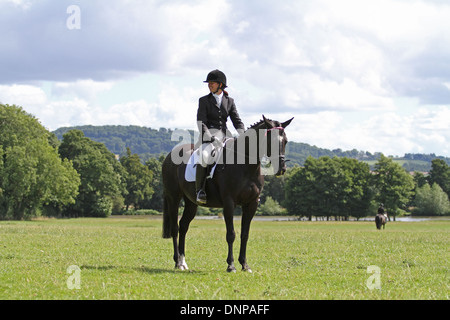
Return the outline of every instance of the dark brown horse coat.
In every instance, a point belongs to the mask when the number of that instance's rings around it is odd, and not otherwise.
[[[233,213],[237,205],[242,206],[241,245],[239,259],[243,270],[251,271],[246,261],[246,249],[251,221],[256,211],[264,182],[264,177],[261,173],[261,165],[260,158],[252,159],[251,154],[246,154],[245,163],[226,161],[218,166],[212,179],[207,182],[206,189],[208,196],[207,207],[216,207],[223,208],[223,214],[226,225],[226,239],[228,244],[227,271],[235,271],[232,245],[235,239],[235,233],[233,223]],[[193,151],[191,145],[182,145],[173,150],[164,161],[162,171],[164,194],[163,238],[173,238],[175,268],[188,269],[185,259],[185,238],[190,223],[195,216],[197,209],[195,190],[195,183],[186,181],[184,177],[187,161]],[[271,161],[278,161],[278,176],[286,171],[284,152],[287,141],[284,130],[290,123],[292,119],[282,123],[264,118],[263,120],[251,127],[257,132],[258,141],[270,141],[271,134],[279,144],[278,149],[280,154],[272,155]],[[226,157],[237,157],[239,151],[237,147],[242,140],[247,138],[243,135],[226,146],[224,150]],[[178,226],[178,209],[181,199],[184,199],[185,207]],[[174,163],[173,157],[182,157],[184,161],[180,164]]]

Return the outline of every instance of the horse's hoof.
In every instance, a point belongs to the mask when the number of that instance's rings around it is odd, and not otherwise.
[[[250,273],[252,273],[252,271],[248,264],[244,262],[242,265],[242,271]]]
[[[232,273],[230,272],[235,273],[236,273],[236,268],[233,266],[228,266],[227,271],[228,273]]]
[[[175,269],[184,270],[189,270],[189,269],[186,263],[185,258],[184,256],[180,256],[178,263],[175,265]]]

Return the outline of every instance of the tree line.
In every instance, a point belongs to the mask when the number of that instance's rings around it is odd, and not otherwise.
[[[450,204],[449,200],[450,186],[450,167],[441,159],[432,159],[432,168],[428,176],[416,171],[413,176],[389,157],[381,155],[371,171],[368,164],[355,159],[332,157],[308,158],[303,167],[295,167],[288,172],[287,176],[278,182],[284,184],[284,196],[276,200],[290,213],[299,215],[310,219],[314,216],[328,219],[347,220],[351,217],[359,218],[376,215],[377,208],[381,202],[394,220],[397,215],[407,211],[416,215],[443,215],[450,214]]]
[[[60,138],[43,127],[36,118],[17,106],[0,105],[0,219],[27,219],[41,215],[55,217],[104,217],[133,209],[147,209],[153,212],[162,212],[162,190],[161,167],[164,155],[150,157],[145,161],[128,147],[118,159],[103,143],[94,141],[77,129],[67,130]],[[416,214],[448,214],[450,210],[448,195],[450,191],[450,168],[444,160],[434,159],[428,177],[417,171],[413,177],[390,158],[381,154],[373,169],[366,163],[353,158],[322,156],[318,158],[307,157],[302,166],[293,166],[283,177],[267,176],[258,213],[264,215],[286,214],[306,217],[311,220],[312,216],[347,220],[350,216],[358,218],[374,214],[377,204],[382,202],[393,217],[402,210],[415,206]],[[218,214],[217,210],[200,208],[200,214]]]
[[[124,209],[150,207],[156,210],[161,210],[161,181],[158,177],[162,159],[149,159],[144,165],[137,156],[129,151],[117,161],[116,156],[108,150],[104,144],[88,139],[81,130],[72,130],[65,133],[61,141],[55,135],[44,128],[35,117],[25,112],[21,107],[5,105],[0,105],[0,219],[26,219],[42,215],[57,217],[106,217],[113,213],[119,213]]]
[[[85,135],[95,141],[103,143],[113,153],[119,155],[125,155],[128,147],[134,153],[138,154],[142,162],[144,162],[151,158],[158,158],[160,155],[169,153],[179,141],[172,141],[172,130],[163,128],[155,129],[137,126],[116,126],[112,125],[100,126],[80,126],[60,128],[54,131],[57,137],[61,140],[64,133],[74,129],[83,131]],[[355,149],[346,151],[339,149],[331,150],[314,146],[305,143],[291,142],[287,144],[286,151],[286,155],[289,160],[288,167],[292,167],[296,165],[303,166],[308,157],[319,158],[325,156],[332,157],[342,157],[356,159],[362,161],[369,162],[373,170],[373,163],[378,160],[381,154],[380,152],[371,153],[366,151],[359,151]],[[411,172],[415,171],[428,172],[431,168],[431,161],[435,159],[441,159],[450,165],[450,158],[439,156],[432,154],[428,155],[424,154],[406,154],[402,157],[398,157],[392,158],[397,162],[401,163],[406,170]],[[194,138],[194,131],[189,130],[189,134]]]

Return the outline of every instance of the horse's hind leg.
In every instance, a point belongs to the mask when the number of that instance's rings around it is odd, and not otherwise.
[[[246,252],[247,244],[249,236],[250,224],[253,218],[256,211],[257,206],[257,202],[244,206],[242,206],[243,212],[242,216],[241,237],[241,245],[240,250],[239,261],[242,266],[242,271],[247,271],[251,273],[252,271],[248,265],[246,257]]]
[[[179,255],[176,267],[181,270],[189,270],[185,260],[185,238],[191,222],[194,218],[196,214],[197,210],[197,205],[192,202],[185,197],[185,206],[182,217],[180,220],[179,231],[179,243],[178,247]]]
[[[226,240],[228,245],[228,249],[227,264],[228,262],[227,272],[236,272],[236,269],[234,265],[233,248],[233,244],[235,240],[235,233],[233,221],[233,215],[235,207],[234,204],[227,204],[229,205],[224,205],[223,212],[224,218],[226,225]]]
[[[176,268],[179,260],[178,235],[178,230],[179,232],[178,223],[178,207],[180,199],[173,200],[168,197],[164,195],[164,207],[163,230],[163,234],[164,238],[172,238],[174,255],[173,253],[173,259],[175,262],[175,266]]]

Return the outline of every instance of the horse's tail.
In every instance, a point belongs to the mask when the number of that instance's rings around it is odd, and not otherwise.
[[[171,160],[171,153],[166,158],[162,165],[162,178],[164,187],[163,196],[163,227],[162,234],[163,238],[169,238],[176,237],[178,230],[178,209],[179,199],[178,202],[173,199],[175,193],[177,198],[179,191],[177,188],[178,181],[176,175],[176,168]]]
[[[378,215],[376,215],[375,219],[376,227],[379,231],[381,228],[382,222],[382,218]]]

